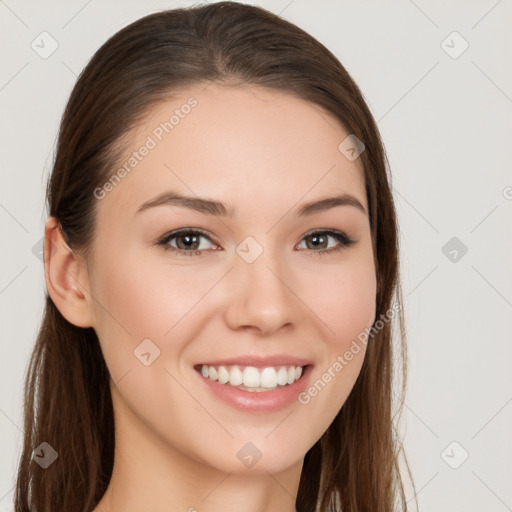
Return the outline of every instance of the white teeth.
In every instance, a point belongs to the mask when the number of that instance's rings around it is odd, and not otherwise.
[[[287,384],[287,375],[288,373],[286,368],[285,367],[281,367],[278,372],[277,375],[277,383],[282,386]]]
[[[277,387],[277,373],[275,369],[271,367],[267,367],[262,370],[260,378],[261,387],[268,388],[273,388]]]
[[[230,373],[228,372],[224,366],[220,366],[218,370],[218,377],[219,383],[224,384],[228,382],[229,382],[230,377]]]
[[[243,385],[246,387],[260,387],[260,375],[258,370],[254,367],[246,367],[243,371]]]
[[[238,386],[242,384],[243,380],[243,375],[241,370],[237,367],[233,367],[229,373],[229,384],[233,386]]]
[[[208,374],[210,379],[213,380],[217,380],[218,378],[218,373],[216,368],[212,366],[210,366],[208,370]]]
[[[215,380],[222,384],[228,384],[243,390],[260,392],[275,389],[279,386],[283,386],[293,384],[301,377],[303,370],[302,366],[288,366],[259,368],[248,366],[242,370],[237,366],[226,367],[224,366],[215,367],[215,366],[202,365],[201,369],[201,373],[203,377]]]

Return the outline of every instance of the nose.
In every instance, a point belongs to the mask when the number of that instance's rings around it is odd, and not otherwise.
[[[290,328],[298,323],[301,316],[301,302],[294,292],[294,282],[293,271],[268,251],[264,251],[256,260],[250,263],[236,256],[233,270],[228,275],[229,282],[225,283],[228,296],[228,304],[225,310],[225,320],[230,327],[235,330],[252,330],[259,335],[267,336],[283,328]]]

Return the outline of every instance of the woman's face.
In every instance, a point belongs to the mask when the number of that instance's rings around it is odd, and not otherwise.
[[[315,105],[281,92],[254,87],[212,85],[191,87],[153,109],[136,130],[127,157],[114,168],[117,177],[97,192],[97,229],[92,259],[88,263],[88,304],[110,374],[118,439],[130,440],[133,450],[157,446],[170,454],[227,472],[276,472],[301,463],[304,456],[330,425],[351,391],[363,362],[366,347],[358,341],[358,351],[352,343],[375,319],[376,280],[364,180],[360,159],[348,158],[338,147],[349,135],[335,119]],[[236,390],[237,378],[248,386],[279,386],[271,391]],[[353,197],[352,202],[334,201],[302,210],[304,205],[340,196]],[[296,384],[281,385],[296,378],[295,366],[306,366]],[[173,195],[175,199],[149,205],[163,194]],[[163,239],[167,234],[186,227],[185,232]],[[355,242],[347,245],[345,236]]]

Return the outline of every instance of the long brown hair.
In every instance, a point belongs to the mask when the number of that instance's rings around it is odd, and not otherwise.
[[[95,54],[81,74],[71,94],[61,122],[53,168],[46,190],[48,213],[57,219],[70,249],[86,256],[96,229],[95,189],[107,181],[124,149],[123,142],[148,109],[188,85],[213,81],[258,85],[292,94],[322,107],[366,145],[360,157],[364,172],[377,276],[376,320],[390,310],[393,297],[402,305],[399,277],[398,232],[387,160],[377,126],[358,86],[333,54],[317,40],[293,24],[261,8],[232,2],[222,2],[211,5],[164,11],[145,16],[114,34]],[[91,512],[106,490],[113,470],[114,446],[114,420],[108,372],[94,328],[80,328],[66,321],[46,292],[45,311],[25,379],[24,442],[17,475],[15,501],[15,512]],[[391,512],[397,501],[407,510],[398,462],[401,446],[396,435],[393,399],[393,375],[398,368],[401,378],[397,396],[403,396],[405,381],[405,334],[403,314],[400,307],[398,359],[393,348],[392,329],[396,321],[388,322],[369,339],[361,372],[348,399],[326,432],[305,456],[296,503],[297,511]],[[33,450],[46,441],[59,452],[57,462],[44,470],[32,461]]]

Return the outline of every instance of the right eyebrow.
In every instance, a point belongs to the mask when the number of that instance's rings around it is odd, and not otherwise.
[[[164,205],[177,206],[187,208],[206,214],[225,217],[226,216],[232,217],[235,211],[231,208],[227,208],[222,202],[210,199],[191,196],[186,196],[174,191],[167,191],[140,205],[136,212],[136,214],[154,207]]]

